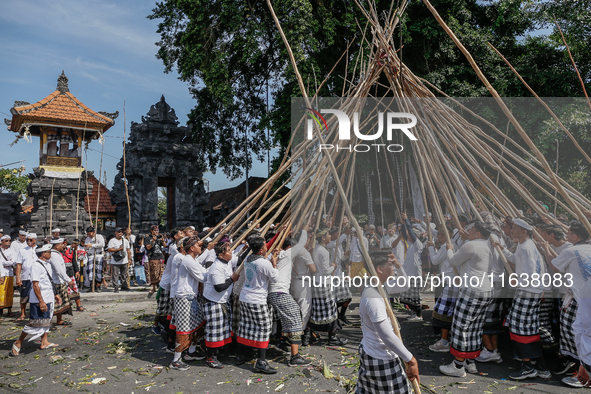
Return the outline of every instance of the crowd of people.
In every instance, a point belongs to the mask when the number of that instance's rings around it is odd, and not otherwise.
[[[143,263],[146,279],[157,301],[153,330],[167,344],[163,349],[171,354],[170,369],[189,370],[189,362],[202,359],[209,368],[223,368],[219,353],[235,352],[237,365],[255,359],[254,372],[272,374],[278,371],[265,359],[270,342],[289,353],[288,366],[308,366],[311,361],[300,354],[300,347],[318,342],[321,331],[327,334],[329,346],[342,346],[348,342],[338,334],[350,323],[347,312],[354,295],[360,295],[359,314],[363,336],[359,348],[358,393],[410,392],[410,381],[419,379],[417,360],[396,335],[378,287],[383,286],[393,303],[403,305],[409,313],[408,323],[423,321],[423,289],[437,277],[436,298],[431,324],[440,338],[428,348],[434,352],[449,352],[453,359],[439,367],[442,374],[459,378],[478,371],[477,363],[504,362],[498,346],[506,331],[514,354],[505,356],[520,360],[521,368],[507,375],[512,379],[545,378],[564,374],[563,382],[574,387],[588,386],[591,357],[589,318],[591,288],[587,281],[591,274],[591,237],[583,223],[560,217],[551,224],[534,214],[525,213],[521,218],[499,217],[482,210],[478,221],[463,212],[453,219],[447,214],[439,224],[428,214],[419,220],[401,213],[399,221],[383,226],[365,225],[361,232],[345,217],[334,220],[327,214],[298,229],[274,226],[262,236],[255,228],[245,239],[231,240],[231,231],[222,225],[211,235],[207,227],[198,233],[194,227],[178,228],[163,236],[155,225],[149,235],[134,237],[128,229],[118,229],[105,246],[105,239],[89,227],[86,238],[69,246],[56,232],[46,245],[36,247],[36,235],[22,231],[12,244],[9,236],[2,236],[3,288],[21,288],[21,316],[24,320],[26,301],[30,303],[30,319],[9,354],[18,355],[25,337],[42,338],[41,348],[56,346],[46,339],[55,314],[57,324],[69,324],[62,316],[74,310],[83,311],[77,286],[82,274],[86,286],[101,290],[105,266],[109,265],[114,291],[129,289],[131,281],[139,279],[135,269]],[[323,280],[334,277],[369,277],[361,287],[354,282]],[[9,291],[3,291],[0,306],[10,311],[7,301]],[[375,277],[367,272],[371,264]]]

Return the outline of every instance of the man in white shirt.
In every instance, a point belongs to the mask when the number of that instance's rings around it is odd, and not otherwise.
[[[330,262],[334,261],[336,265],[333,275],[342,278],[343,276],[343,269],[342,264],[345,259],[342,245],[346,238],[346,234],[341,234],[338,240],[337,238],[339,231],[338,227],[333,227],[329,232],[331,241],[326,245],[330,253]],[[334,290],[334,298],[337,304],[337,309],[340,308],[338,315],[339,320],[341,321],[343,325],[351,325],[346,316],[346,313],[349,305],[352,299],[352,296],[347,282],[344,279]]]
[[[437,240],[440,246],[439,250],[435,251],[434,242],[427,242],[429,252],[432,264],[435,266],[440,266],[441,277],[443,290],[437,299],[433,310],[432,321],[433,327],[441,330],[441,338],[434,344],[429,346],[430,350],[436,352],[449,352],[450,347],[449,342],[449,333],[453,318],[453,313],[458,293],[458,289],[453,284],[453,280],[455,276],[454,270],[447,259],[446,237],[442,231],[438,233]]]
[[[440,366],[440,371],[445,375],[457,377],[466,377],[466,371],[473,373],[478,373],[474,359],[480,355],[481,349],[483,329],[485,321],[487,308],[492,301],[492,288],[489,280],[486,276],[490,268],[491,253],[488,242],[491,231],[484,223],[476,221],[467,227],[468,237],[469,242],[464,243],[460,249],[454,253],[454,246],[450,244],[446,245],[448,255],[447,259],[450,265],[457,268],[459,275],[463,279],[454,310],[451,331],[450,352],[456,359],[449,364]],[[470,280],[474,277],[480,279],[477,283]]]
[[[131,247],[127,239],[123,237],[123,229],[119,227],[115,229],[115,237],[110,240],[107,246],[107,251],[112,254],[110,263],[112,267],[112,281],[115,293],[119,293],[119,279],[121,282],[122,290],[129,291],[130,289],[128,285],[128,264],[132,264],[131,255]]]
[[[36,247],[37,235],[34,233],[28,233],[26,240],[28,246],[20,250],[17,255],[15,263],[15,268],[16,286],[19,287],[20,295],[20,301],[21,313],[17,321],[23,321],[25,318],[26,305],[28,301],[31,288],[31,283],[30,278],[32,265],[37,260],[37,256],[35,252]]]
[[[37,259],[31,268],[31,275],[32,287],[30,297],[30,321],[24,328],[19,338],[13,345],[9,355],[14,357],[18,356],[21,350],[24,339],[29,335],[33,335],[29,342],[41,337],[41,350],[59,346],[48,341],[48,333],[50,329],[53,315],[53,309],[54,302],[61,303],[60,295],[54,295],[52,280],[52,268],[48,261],[51,256],[51,245],[47,244],[36,250]]]
[[[396,335],[387,312],[385,301],[375,287],[368,286],[363,291],[359,307],[359,312],[363,336],[359,348],[359,357],[360,363],[357,384],[355,392],[359,394],[388,393],[410,393],[411,389],[407,379],[419,381],[419,373],[417,360],[408,350]],[[399,281],[394,280],[396,274],[406,276],[399,263],[389,251],[373,252],[370,257],[375,268],[381,286],[383,285],[389,294],[399,293],[407,289],[388,285],[396,285]],[[400,359],[408,363],[405,370]]]
[[[342,328],[338,320],[338,312],[337,307],[331,287],[331,277],[336,268],[336,264],[330,258],[330,253],[327,246],[331,239],[327,229],[316,231],[316,236],[317,244],[312,254],[316,269],[312,283],[312,310],[309,322],[310,328],[320,331],[324,331],[328,333],[328,346],[344,346],[348,340],[339,338],[337,334]]]
[[[369,244],[367,239],[362,235],[364,234],[358,235],[354,226],[351,230],[353,236],[351,240],[350,247],[350,254],[349,256],[351,268],[350,277],[353,278],[358,276],[361,277],[366,273],[364,266],[364,261],[360,244],[361,240],[364,242],[366,250],[370,251],[369,250]]]
[[[66,321],[62,319],[62,315],[65,314],[72,315],[72,311],[75,306],[75,303],[71,302],[67,288],[74,288],[74,281],[67,274],[64,259],[62,253],[65,249],[67,245],[62,238],[58,238],[51,241],[52,246],[51,257],[49,261],[52,267],[52,278],[55,285],[55,292],[61,297],[61,303],[56,303],[54,307],[54,312],[57,318],[56,325],[68,326],[72,324],[71,321]]]
[[[401,262],[404,261],[405,256],[404,243],[401,233],[396,230],[396,224],[392,223],[388,225],[387,234],[381,239],[380,249],[390,249],[395,256],[397,260]]]
[[[185,244],[186,255],[183,259],[179,268],[178,275],[178,280],[174,304],[174,315],[176,330],[176,346],[172,362],[169,368],[183,371],[190,368],[181,358],[182,352],[188,349],[190,355],[196,352],[196,344],[195,331],[205,323],[202,309],[197,299],[199,283],[204,283],[207,274],[202,265],[197,262],[197,257],[201,252],[201,245],[197,236],[192,236]]]
[[[27,232],[23,230],[19,230],[18,237],[17,239],[13,241],[10,247],[14,250],[15,254],[18,254],[19,250],[27,246],[26,240],[27,236]]]
[[[14,272],[13,268],[16,260],[17,254],[14,250],[10,248],[11,240],[10,235],[0,237],[0,268],[2,271],[2,283],[0,283],[0,318],[3,314],[3,308],[8,310],[7,316],[12,317],[13,296],[14,290]]]
[[[85,285],[88,277],[88,286],[95,291],[101,292],[101,285],[103,278],[103,263],[105,242],[104,237],[100,234],[96,234],[94,227],[89,227],[86,229],[87,235],[84,246],[87,252],[87,256],[88,260],[85,271]],[[93,278],[95,279],[93,284]]]
[[[302,231],[298,242],[291,238],[287,238],[282,245],[282,250],[279,252],[277,266],[279,273],[279,277],[276,283],[270,283],[268,299],[270,305],[272,305],[275,311],[279,315],[281,326],[281,343],[287,345],[288,341],[290,346],[291,356],[288,362],[288,366],[302,366],[309,365],[310,361],[302,357],[299,353],[299,346],[301,345],[302,327],[301,311],[298,305],[291,295],[290,290],[291,278],[293,266],[293,256],[298,254],[304,247],[307,242],[307,235],[308,225]]]
[[[560,354],[570,357],[578,362],[580,360],[578,356],[573,326],[577,313],[578,305],[581,298],[581,292],[586,286],[591,276],[591,243],[590,236],[583,224],[579,221],[571,221],[567,236],[567,240],[574,245],[565,249],[555,258],[551,262],[550,267],[556,272],[564,273],[563,281],[566,285],[568,292],[562,300],[560,315]]]
[[[230,296],[232,294],[233,284],[239,279],[239,275],[234,272],[237,263],[238,257],[232,254],[230,242],[220,242],[214,247],[217,257],[209,269],[207,279],[204,285],[203,295],[204,301],[203,308],[206,322],[205,331],[205,342],[207,355],[206,364],[210,367],[216,369],[223,368],[217,357],[220,348],[232,342],[231,333],[231,319],[232,313],[231,309]]]
[[[504,325],[508,327],[514,350],[523,363],[520,370],[513,372],[508,376],[512,379],[519,380],[538,376],[547,380],[552,376],[546,365],[543,355],[539,327],[539,310],[544,291],[542,279],[546,271],[546,264],[531,238],[533,227],[526,219],[516,218],[513,223],[511,234],[518,242],[515,253],[511,253],[499,243],[492,244],[501,247],[506,258],[513,267],[518,278],[515,295]],[[534,366],[531,360],[536,361]]]
[[[311,289],[305,278],[310,277],[316,272],[316,267],[309,251],[304,246],[297,255],[292,252],[293,264],[293,269],[291,287],[291,293],[294,299],[300,308],[302,315],[302,330],[304,330],[304,335],[302,339],[302,346],[309,346],[311,338],[311,332],[307,327],[311,312],[311,305],[312,295]],[[309,234],[306,245],[314,241],[313,234]]]
[[[401,295],[401,303],[408,305],[413,314],[407,321],[412,322],[422,322],[422,298],[420,294],[422,287],[422,272],[421,253],[423,248],[423,244],[419,237],[420,230],[416,229],[412,227],[406,213],[404,211],[401,215],[402,232],[406,231],[409,245],[403,265],[406,272],[410,277],[415,278],[412,282],[409,290]]]
[[[272,375],[278,371],[266,362],[266,352],[269,342],[272,325],[272,316],[267,301],[269,283],[275,283],[279,277],[279,272],[277,268],[277,255],[272,256],[270,261],[264,257],[267,252],[267,246],[263,237],[257,236],[249,238],[249,246],[252,252],[243,263],[245,280],[240,293],[240,318],[237,336],[237,342],[246,346],[258,349],[258,357],[253,371]]]

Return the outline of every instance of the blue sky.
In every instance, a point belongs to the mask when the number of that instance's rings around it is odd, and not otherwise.
[[[115,125],[107,131],[102,170],[107,172],[107,186],[111,188],[116,172],[116,165],[122,154],[122,139],[123,131],[123,104],[125,99],[128,136],[130,121],[140,122],[143,115],[164,95],[167,101],[175,110],[181,124],[185,124],[190,110],[195,104],[185,83],[178,80],[176,73],[164,74],[162,62],[155,57],[159,36],[156,32],[158,22],[146,19],[156,2],[150,1],[89,1],[55,0],[49,1],[22,0],[16,1],[3,1],[0,19],[0,118],[10,118],[10,109],[16,100],[37,102],[56,90],[57,78],[63,70],[69,79],[70,92],[94,111],[121,112]],[[38,165],[38,139],[28,145],[23,139],[11,148],[15,135],[7,130],[2,121],[0,136],[1,155],[0,165],[26,159],[24,164],[29,172]],[[219,171],[215,174],[205,172],[204,176],[210,183],[210,191],[238,185],[244,178],[231,182]],[[99,173],[101,145],[95,140],[87,151],[88,169]],[[267,163],[254,162],[250,175],[267,177]]]

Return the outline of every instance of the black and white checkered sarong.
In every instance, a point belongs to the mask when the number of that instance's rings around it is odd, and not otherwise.
[[[343,283],[338,287],[334,288],[334,297],[337,303],[345,302],[351,300],[352,296],[349,287],[344,283]]]
[[[433,311],[434,317],[436,314],[444,316],[452,316],[457,298],[458,292],[458,288],[454,286],[446,286],[437,300],[434,307]]]
[[[402,293],[400,297],[400,302],[406,304],[417,307],[422,305],[422,299],[420,294],[421,288],[417,286],[411,286],[410,289],[405,292]]]
[[[569,305],[564,305],[564,300],[560,312],[560,339],[559,344],[560,354],[567,355],[579,360],[576,347],[574,331],[572,327],[575,321],[578,307],[577,301],[573,298]]]
[[[189,334],[195,331],[204,323],[201,310],[200,309],[199,304],[196,298],[190,299],[183,297],[179,297],[177,296],[174,303],[175,311],[174,317],[176,330],[177,334]]]
[[[165,288],[160,288],[159,296],[157,305],[156,314],[157,317],[166,317],[169,315],[170,299],[170,291],[163,289]]]
[[[410,393],[410,386],[404,369],[402,363],[399,358],[388,360],[377,359],[370,356],[364,351],[363,345],[359,344],[359,354],[360,364],[358,374],[358,379],[355,392],[357,394],[373,394]]]
[[[539,313],[541,298],[542,294],[536,294],[522,290],[517,290],[505,322],[505,326],[507,326],[511,334],[521,336],[532,336],[539,335]]]
[[[302,328],[302,318],[301,309],[290,294],[275,292],[273,293],[269,293],[268,298],[269,305],[270,303],[281,320],[282,334],[287,337],[293,337],[298,341],[303,333]]]
[[[311,315],[309,319],[310,322],[318,325],[322,325],[331,323],[336,320],[338,316],[338,312],[336,303],[333,298],[313,298],[311,305]]]
[[[206,322],[205,329],[205,343],[207,347],[213,348],[220,347],[232,342],[231,338],[232,334],[232,311],[230,302],[220,303],[205,301],[203,305],[204,314]]]
[[[486,309],[492,300],[492,291],[481,292],[466,288],[462,288],[459,292],[457,301],[455,306],[452,324],[450,342],[452,355],[464,358],[474,358],[478,356],[481,348],[481,338],[485,321],[485,313]]]
[[[539,320],[540,328],[539,328],[541,340],[545,345],[553,345],[556,341],[552,328],[552,321],[554,306],[555,299],[552,297],[548,297],[545,291],[544,296],[544,300],[540,303]]]
[[[240,301],[240,320],[237,335],[237,342],[255,348],[267,348],[268,346],[272,325],[272,314],[267,304],[251,304]]]

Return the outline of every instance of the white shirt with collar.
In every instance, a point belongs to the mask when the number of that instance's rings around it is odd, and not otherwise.
[[[41,295],[45,303],[49,304],[54,302],[54,293],[52,284],[49,276],[53,276],[52,267],[48,260],[47,262],[37,259],[33,264],[31,268],[31,282],[39,282],[39,287],[41,291]],[[39,300],[32,286],[31,288],[29,298],[29,303],[39,303]]]
[[[66,272],[65,262],[61,253],[56,250],[52,249],[51,253],[51,257],[48,261],[52,268],[52,274],[53,280],[55,284],[59,284],[70,283],[71,279]]]
[[[34,247],[28,246],[20,250],[17,256],[16,260],[16,264],[22,264],[21,271],[21,280],[23,281],[27,280],[31,280],[31,270],[34,263],[38,259],[35,251],[37,247],[36,244]]]
[[[3,271],[2,276],[14,276],[14,272],[13,268],[17,258],[17,254],[14,250],[9,247],[5,249],[1,248],[2,253],[0,253],[0,257],[1,267]]]

